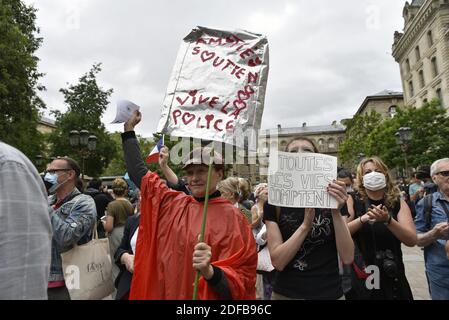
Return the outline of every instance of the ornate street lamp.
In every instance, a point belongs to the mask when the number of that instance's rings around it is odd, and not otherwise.
[[[405,168],[406,176],[408,176],[408,165],[407,152],[409,147],[409,143],[412,138],[412,132],[410,127],[400,127],[396,133],[395,134],[396,143],[400,146],[404,154]]]
[[[98,138],[94,135],[90,135],[89,131],[83,130],[78,131],[73,129],[69,134],[69,141],[71,146],[77,148],[79,152],[82,159],[82,179],[84,179],[85,165],[85,159],[89,157],[90,153],[96,150],[96,146]]]

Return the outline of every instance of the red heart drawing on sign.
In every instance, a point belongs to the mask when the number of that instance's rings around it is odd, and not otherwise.
[[[189,95],[193,97],[194,96],[197,94],[198,90],[191,90],[190,92],[189,90]]]
[[[251,59],[252,60],[249,60],[248,64],[250,67],[254,67],[261,64],[262,62],[259,58],[258,56],[255,60]]]
[[[201,58],[203,62],[205,62],[209,60],[214,58],[215,57],[215,53],[213,52],[203,51],[201,54]]]
[[[195,119],[195,115],[188,112],[186,112],[182,117],[182,121],[183,121],[185,125],[187,125]]]
[[[247,107],[247,106],[246,102],[239,100],[237,100],[233,102],[234,107],[238,109],[242,109],[241,110]]]
[[[214,119],[214,115],[206,115],[205,118],[207,122],[207,129],[209,129],[211,121]]]

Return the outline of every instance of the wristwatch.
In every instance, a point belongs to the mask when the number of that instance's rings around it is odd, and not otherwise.
[[[387,220],[385,222],[384,220],[384,225],[387,226],[391,223],[392,216],[390,213],[389,216]]]

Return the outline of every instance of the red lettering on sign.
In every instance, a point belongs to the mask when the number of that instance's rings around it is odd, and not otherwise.
[[[196,55],[200,53],[200,47],[194,47],[193,50],[192,55]]]
[[[241,59],[245,59],[245,57],[249,57],[254,54],[254,51],[251,49],[247,49],[240,54]]]
[[[237,119],[241,111],[247,108],[247,106],[246,102],[238,100],[235,100],[233,104],[236,109],[230,115],[230,116],[234,116],[234,119]]]
[[[235,65],[235,63],[228,59],[227,60],[227,64],[225,65],[226,66],[221,69],[224,70],[228,67],[228,66],[232,64],[234,67]]]
[[[213,107],[217,104],[219,97],[213,97],[209,103],[209,105],[211,108],[215,108]]]
[[[235,64],[233,71],[232,69],[231,73],[233,76],[237,70],[241,68],[240,67],[236,65]]]
[[[201,125],[200,126],[201,117],[199,117],[197,121],[196,128],[197,128],[201,129],[205,127]]]
[[[202,94],[199,99],[199,103],[200,105],[206,103],[210,98],[211,97],[207,97],[203,98]]]
[[[210,129],[210,122],[214,119],[214,115],[212,114],[208,115],[206,115],[205,118],[207,122],[206,124],[206,128],[209,129]]]
[[[232,131],[234,128],[233,124],[234,122],[235,121],[231,120],[227,122],[226,125],[226,130]]]
[[[196,44],[201,44],[199,43],[203,44],[206,44],[206,41],[204,39],[200,38],[196,41]]]
[[[242,68],[234,75],[239,79],[241,79],[241,76],[244,76],[246,69]]]
[[[177,125],[177,118],[183,113],[179,110],[175,110],[175,112],[174,110],[172,114],[174,121],[175,125]]]
[[[224,58],[221,58],[217,56],[214,60],[213,62],[213,66],[215,67],[219,67],[224,61]],[[221,60],[219,63],[218,61],[221,59]]]
[[[225,110],[227,106],[228,106],[230,102],[228,100],[223,106],[220,111],[224,113],[225,114],[227,114],[227,111]]]
[[[218,119],[214,124],[214,129],[220,132],[224,130],[220,128],[219,129],[218,124],[223,122],[223,121],[222,119]]]
[[[176,97],[176,99],[180,104],[181,106],[184,105],[187,100],[188,100],[188,95],[183,101],[180,97]]]
[[[252,67],[254,67],[259,65],[263,62],[258,58],[260,57],[256,57],[255,61],[254,59],[250,59],[248,62],[248,65]]]
[[[248,83],[256,83],[258,79],[258,73],[254,73],[250,72],[248,74]]]

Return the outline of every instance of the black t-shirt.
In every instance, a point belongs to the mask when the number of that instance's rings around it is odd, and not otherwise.
[[[313,227],[305,239],[300,249],[292,260],[287,265],[282,272],[277,272],[274,283],[273,291],[287,297],[299,299],[339,299],[343,294],[339,272],[335,235],[331,210],[329,209],[315,209],[315,218],[313,223]],[[303,208],[286,208],[282,206],[278,222],[275,206],[270,205],[266,202],[264,208],[264,220],[276,222],[279,226],[280,231],[284,242],[288,240],[303,222],[305,209]]]

